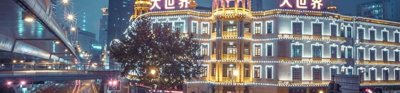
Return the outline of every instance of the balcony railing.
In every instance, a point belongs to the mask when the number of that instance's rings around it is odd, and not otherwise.
[[[238,36],[237,31],[223,31],[222,34],[222,38],[225,39],[236,39]]]
[[[363,86],[374,85],[399,85],[400,84],[400,80],[378,80],[374,81],[361,81],[361,85]]]
[[[223,31],[222,34],[222,38],[225,39],[237,39],[239,37],[237,33],[237,31]],[[252,37],[252,34],[250,33],[244,33],[244,38],[249,39],[253,38]],[[214,39],[217,37],[217,33],[215,32],[214,31],[211,35],[211,38]]]
[[[210,59],[212,60],[216,60],[217,57],[216,54],[211,54]]]
[[[297,35],[285,34],[281,34],[277,36],[280,38],[293,39],[300,39],[315,40],[330,41],[345,41],[345,38],[343,37],[329,36],[313,35]]]
[[[389,46],[399,46],[400,44],[400,43],[385,41],[381,41],[367,40],[363,40],[362,43],[374,44],[378,45]]]
[[[237,59],[237,55],[235,54],[223,54],[222,56],[222,60],[236,60]]]
[[[361,64],[376,65],[399,65],[400,63],[400,62],[390,61],[377,61],[363,60],[358,60],[358,63]]]
[[[253,38],[252,37],[252,33],[244,33],[244,38],[249,39]]]
[[[252,56],[250,55],[243,55],[243,60],[252,60]]]
[[[346,62],[345,59],[335,58],[293,58],[281,57],[280,56],[279,61],[284,62],[300,61],[307,62],[329,62],[338,63],[342,63]]]

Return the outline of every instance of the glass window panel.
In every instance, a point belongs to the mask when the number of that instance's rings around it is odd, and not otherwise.
[[[322,80],[322,69],[320,68],[313,68],[312,72],[313,70],[313,80]]]
[[[298,68],[294,67],[292,69],[292,80],[295,81],[301,81],[302,79],[302,68]]]
[[[262,23],[255,23],[255,28],[254,29],[256,34],[261,34],[262,28]]]
[[[273,46],[272,44],[268,44],[267,47],[267,56],[273,56],[272,54],[273,52],[273,48],[272,50]]]
[[[269,34],[273,33],[273,23],[271,22],[267,22],[267,34]]]
[[[313,25],[313,29],[312,27],[313,31],[313,35],[320,35],[318,36],[322,35],[322,24],[318,23],[311,24]]]
[[[261,77],[260,72],[261,74],[261,67],[259,66],[255,66],[254,69],[254,78],[260,78]]]
[[[272,69],[273,71],[272,67],[268,67],[270,66],[266,67],[266,72],[267,72],[266,76],[267,74],[266,78],[268,79],[272,79],[273,77],[272,78],[273,73]]]
[[[293,28],[292,29],[293,34],[296,35],[302,35],[302,31],[304,29],[302,27],[303,23],[299,22],[293,22],[292,25]]]
[[[331,36],[337,36],[337,32],[338,28],[337,30],[337,25],[331,25],[330,29],[331,33]]]

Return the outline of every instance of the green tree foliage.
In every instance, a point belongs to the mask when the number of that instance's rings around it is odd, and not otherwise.
[[[140,83],[149,86],[158,86],[157,90],[158,89],[166,90],[178,85],[182,85],[186,80],[190,80],[196,78],[201,72],[201,64],[196,60],[200,60],[203,57],[197,54],[198,50],[200,47],[199,43],[194,40],[192,35],[188,35],[176,30],[170,28],[174,27],[162,26],[152,26],[152,20],[148,17],[142,17],[135,20],[133,27],[125,33],[126,38],[118,40],[114,40],[111,44],[110,49],[110,54],[113,59],[121,63],[123,68],[122,75],[127,76],[133,73],[132,77]]]

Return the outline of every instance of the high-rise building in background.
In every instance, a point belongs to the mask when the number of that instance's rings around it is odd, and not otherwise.
[[[357,15],[359,16],[372,18],[388,20],[395,21],[400,21],[400,7],[395,4],[400,4],[400,0],[375,0],[373,1],[363,2],[363,3],[358,5],[357,10]]]
[[[102,16],[100,20],[99,33],[99,38],[98,40],[100,45],[103,46],[109,42],[105,42],[107,41],[107,34],[108,18],[108,8],[103,8],[101,9],[102,13]]]
[[[136,0],[110,0],[109,2],[109,6],[108,10],[109,14],[108,16],[107,39],[107,44],[114,39],[119,38],[120,38],[125,30],[129,25],[130,24],[129,22],[131,15],[132,17],[134,4],[133,2]]]

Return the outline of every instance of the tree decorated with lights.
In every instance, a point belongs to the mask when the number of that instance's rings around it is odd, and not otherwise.
[[[132,29],[129,29],[125,34],[126,38],[118,40],[114,40],[110,48],[111,52],[110,53],[111,57],[122,64],[123,69],[122,74],[124,76],[132,76],[131,78],[135,80],[139,83],[148,86],[157,87],[155,89],[168,90],[176,86],[182,85],[184,81],[196,78],[201,72],[201,64],[196,60],[200,60],[203,57],[197,54],[200,45],[194,40],[193,41],[193,36],[182,33],[167,26],[152,26],[151,18],[145,17],[140,17],[134,21]]]

